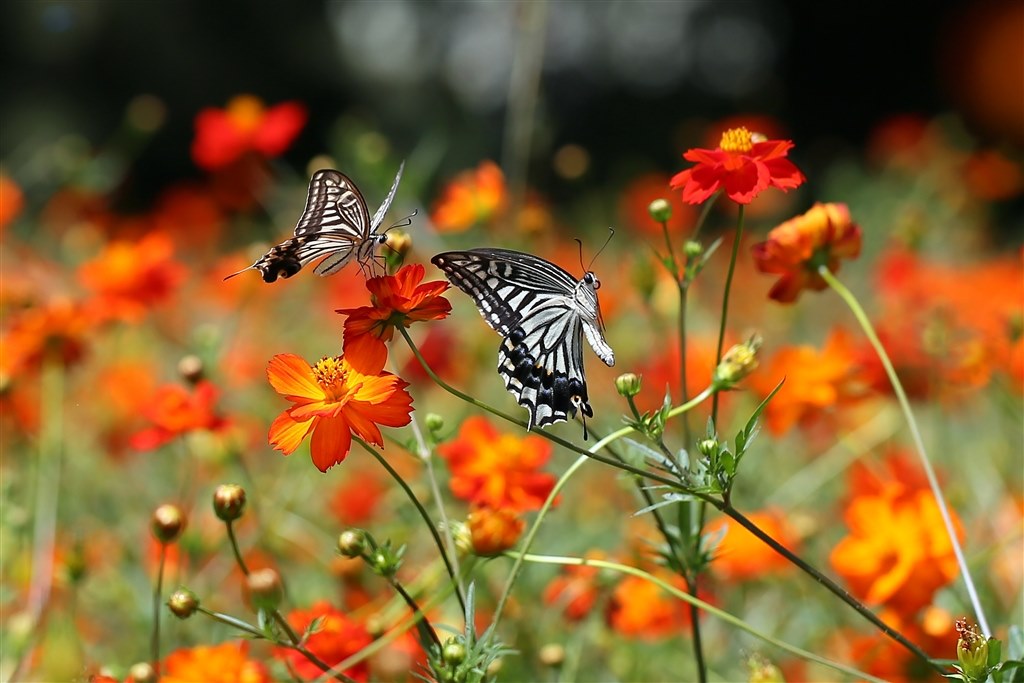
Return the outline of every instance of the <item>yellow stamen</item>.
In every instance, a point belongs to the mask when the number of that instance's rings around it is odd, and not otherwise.
[[[728,129],[723,133],[720,141],[719,148],[724,151],[745,153],[750,151],[754,142],[753,136],[749,130],[744,127]]]
[[[317,382],[323,389],[328,400],[339,400],[347,393],[349,388],[346,384],[347,374],[340,357],[324,357],[313,366],[312,371]]]
[[[230,100],[227,106],[228,113],[232,120],[238,128],[244,131],[250,131],[256,129],[263,118],[265,110],[263,103],[259,98],[251,95],[239,95]]]

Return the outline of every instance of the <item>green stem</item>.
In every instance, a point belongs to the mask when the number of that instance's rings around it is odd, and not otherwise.
[[[857,320],[879,358],[892,385],[895,394],[907,422],[916,451],[941,515],[973,608],[981,630],[987,636],[991,634],[982,606],[956,533],[950,513],[937,478],[926,451],[923,440],[908,399],[889,357],[878,337],[868,317],[851,291],[837,279],[825,265],[820,265],[817,272],[842,299],[846,303]]]
[[[737,223],[737,227],[732,249],[724,288],[721,313],[720,326],[716,350],[716,366],[721,361],[727,322],[728,310],[732,283],[740,245],[744,230],[745,207],[740,203]],[[717,417],[718,413],[719,397],[716,392],[712,404],[712,421],[716,430],[719,430]]]
[[[152,667],[158,678],[159,677],[160,669],[160,616],[162,600],[162,590],[166,558],[166,544],[160,543],[160,553],[156,583],[154,588],[153,597],[153,627],[151,635],[151,655]]]
[[[425,508],[408,485],[401,476],[379,452],[357,436],[353,436],[353,440],[358,443],[375,458],[403,490],[414,506],[425,523],[437,547],[456,592],[460,605],[464,609],[464,598],[459,589],[459,581],[458,574],[445,550],[444,543],[436,527]]]
[[[414,599],[397,580],[392,576],[387,576],[387,580],[392,587],[403,599],[415,618],[417,624],[421,624],[425,625],[427,633],[434,644],[440,649],[441,643],[437,634],[424,613]],[[429,654],[426,648],[424,648],[425,654]]]
[[[820,664],[863,680],[884,683],[883,679],[876,678],[869,674],[828,659],[784,642],[757,630],[739,618],[712,605],[703,601],[691,594],[683,591],[660,578],[635,567],[598,559],[537,555],[506,551],[505,556],[535,563],[576,566],[591,566],[637,577],[656,585],[675,597],[732,625],[751,634],[761,640],[803,659]]]

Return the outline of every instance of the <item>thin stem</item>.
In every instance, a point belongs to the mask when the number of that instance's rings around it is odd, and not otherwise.
[[[160,670],[160,618],[162,599],[162,590],[167,550],[167,545],[161,542],[157,578],[153,594],[153,626],[151,636],[151,660],[154,671],[159,678]]]
[[[942,667],[933,663],[926,653],[880,619],[870,610],[828,577],[790,551],[730,505],[716,504],[715,506],[723,513],[741,525],[756,537],[790,562],[809,575],[870,622],[886,635],[941,673],[946,673]]]
[[[703,652],[699,608],[695,603],[689,602],[689,609],[691,628],[691,636],[699,683],[705,683],[707,679],[707,670]],[[687,575],[683,577],[687,587],[687,592],[696,597],[699,572],[693,572],[693,576]],[[699,536],[697,542],[699,543]]]
[[[697,598],[692,594],[685,592],[656,576],[635,567],[598,559],[551,556],[528,554],[512,551],[506,551],[505,556],[535,563],[576,566],[591,566],[637,577],[656,585],[675,597],[732,625],[751,634],[761,640],[803,659],[820,664],[863,680],[883,683],[885,681],[841,663],[833,661],[784,642],[757,630],[737,617]]]
[[[460,605],[464,611],[464,599],[462,594],[459,590],[458,574],[445,550],[444,544],[434,523],[429,514],[410,487],[398,473],[378,451],[358,437],[353,435],[353,440],[357,442],[379,462],[399,485],[413,504],[425,523],[438,549],[456,592]]]
[[[392,588],[401,596],[415,617],[417,624],[424,624],[429,635],[434,644],[440,647],[441,643],[434,629],[415,600],[393,576],[388,576],[387,579]]]
[[[732,249],[724,288],[719,333],[716,350],[716,366],[721,360],[727,323],[728,309],[732,283],[740,245],[744,230],[745,206],[740,203],[737,221],[737,226]],[[712,401],[712,421],[718,430],[718,413],[719,397],[717,392]]]
[[[818,267],[818,273],[846,303],[857,320],[882,363],[907,422],[916,451],[941,515],[973,608],[981,630],[987,636],[991,633],[955,529],[947,504],[925,448],[923,440],[908,399],[889,357],[878,337],[868,317],[852,292],[836,278],[825,265]]]

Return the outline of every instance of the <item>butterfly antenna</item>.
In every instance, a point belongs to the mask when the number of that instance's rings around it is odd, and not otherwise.
[[[614,229],[609,225],[609,234],[605,242],[602,246],[594,256],[590,264],[585,270],[590,270],[590,267],[597,258],[604,250],[607,247],[615,233]]]
[[[249,270],[254,268],[254,266],[249,266],[238,271],[234,273],[228,275],[223,278],[223,282],[239,275]]]
[[[397,222],[393,224],[388,228],[384,232],[384,234],[395,228],[402,228],[410,226],[412,223],[412,218],[418,214],[418,209],[414,209],[413,212]]]
[[[583,265],[583,246],[582,241],[578,238],[574,238],[578,245],[579,249],[579,258],[581,269],[585,272],[589,269]]]

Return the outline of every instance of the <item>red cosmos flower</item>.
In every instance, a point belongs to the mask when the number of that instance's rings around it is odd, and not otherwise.
[[[550,581],[543,594],[543,603],[561,609],[566,619],[573,621],[579,621],[588,615],[599,597],[600,589],[599,576],[600,568],[590,565],[569,565],[564,567],[561,573]],[[605,559],[605,554],[598,550],[586,552],[586,559]]]
[[[387,358],[386,342],[392,340],[394,328],[400,325],[407,328],[414,322],[443,319],[451,312],[451,303],[440,295],[449,288],[449,282],[439,281],[420,284],[426,271],[421,264],[404,266],[395,275],[373,277],[366,281],[373,305],[359,308],[337,309],[338,313],[348,316],[344,324],[344,353],[361,372],[375,374],[383,368]]]
[[[476,505],[469,514],[467,524],[474,553],[481,556],[491,556],[499,554],[515,546],[525,527],[525,521],[512,509],[497,509],[486,506]]]
[[[770,232],[766,241],[757,244],[752,248],[755,264],[760,272],[782,275],[769,292],[769,297],[783,303],[794,302],[805,287],[817,291],[825,289],[827,284],[816,271],[822,264],[834,273],[839,269],[839,258],[857,258],[861,248],[861,228],[852,221],[846,204],[816,203],[808,212],[783,223]]]
[[[310,449],[313,463],[323,472],[344,460],[350,450],[352,433],[383,449],[383,439],[377,424],[396,427],[409,424],[412,399],[406,390],[408,383],[388,372],[371,375],[360,373],[343,357],[325,357],[311,367],[304,359],[292,354],[278,354],[270,360],[267,370],[269,381],[276,391],[294,404],[275,419],[270,428],[269,443],[286,455],[291,454],[308,435],[312,434]]]
[[[339,664],[372,643],[373,639],[364,625],[350,618],[326,601],[318,601],[307,610],[293,610],[288,616],[288,621],[297,633],[302,634],[316,621],[317,627],[305,642],[305,647],[322,661],[331,666]],[[278,647],[273,650],[276,657],[287,662],[290,668],[303,680],[312,680],[323,676],[323,671],[300,653],[291,648]],[[357,681],[368,681],[370,673],[369,662],[364,660],[341,673]]]
[[[152,450],[164,445],[179,436],[195,430],[219,430],[226,424],[226,420],[213,412],[218,393],[216,387],[208,381],[201,381],[192,390],[177,384],[161,386],[142,408],[143,415],[154,425],[133,435],[130,440],[130,445],[135,449],[145,451]]]
[[[642,578],[630,575],[623,578],[614,589],[606,618],[610,627],[623,636],[647,639],[656,639],[678,634],[684,629],[688,629],[690,624],[688,604],[666,592],[659,586]],[[659,569],[654,574],[683,591],[687,591],[682,577]]]
[[[168,234],[153,232],[137,241],[115,241],[106,246],[98,257],[79,267],[78,276],[83,285],[97,295],[96,306],[99,314],[105,317],[133,322],[141,320],[152,307],[167,300],[185,276],[185,268],[173,259],[173,244]]]
[[[0,334],[0,348],[4,349],[0,357],[0,380],[6,381],[26,371],[38,369],[44,361],[60,362],[65,366],[70,366],[85,358],[89,336],[97,329],[97,318],[94,309],[79,302],[62,299],[58,299],[8,315],[6,328]]]
[[[455,496],[473,503],[499,509],[522,511],[539,509],[553,488],[556,477],[540,470],[551,455],[551,446],[545,439],[532,435],[521,437],[511,434],[502,434],[483,417],[473,416],[463,422],[456,440],[437,446],[438,453],[447,461],[451,472],[450,487]]]
[[[503,212],[506,207],[508,199],[504,176],[500,168],[493,161],[485,160],[475,169],[462,172],[446,185],[440,198],[435,202],[431,212],[431,219],[439,232],[462,232],[477,224],[486,222]]]
[[[766,140],[741,126],[723,132],[718,149],[692,149],[683,154],[684,158],[697,164],[675,175],[669,183],[673,189],[682,189],[684,201],[693,204],[703,203],[721,188],[730,199],[739,204],[748,204],[761,192],[770,187],[776,187],[785,191],[800,186],[806,177],[785,157],[794,144],[787,140]]]
[[[247,659],[249,645],[246,641],[234,641],[215,646],[200,646],[178,650],[168,655],[162,667],[160,679],[161,683],[194,683],[198,681],[206,681],[210,683],[269,683],[272,679],[262,663]]]
[[[705,538],[719,539],[713,551],[714,560],[712,566],[716,574],[728,579],[748,580],[762,578],[788,570],[791,566],[788,561],[744,528],[726,517],[720,517],[706,526],[704,533]],[[749,513],[748,518],[773,538],[788,548],[796,550],[796,538],[783,514],[775,509]]]
[[[207,108],[200,111],[195,120],[195,136],[192,146],[192,157],[196,164],[206,170],[214,170],[227,166],[248,151],[254,151],[268,158],[279,156],[287,149],[306,123],[307,115],[305,107],[297,102],[286,102],[267,108],[259,98],[249,95],[240,95],[232,99],[225,109]]]

